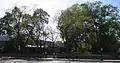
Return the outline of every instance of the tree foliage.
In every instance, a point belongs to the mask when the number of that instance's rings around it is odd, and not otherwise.
[[[120,34],[119,36],[120,30],[120,25],[119,21],[120,19],[119,12],[118,8],[113,6],[109,4],[110,5],[104,5],[100,2],[90,3],[92,2],[86,2],[88,3],[78,4],[72,5],[72,6],[63,11],[61,11],[61,13],[57,18],[56,20],[58,25],[57,26],[58,29],[61,33],[61,37],[65,42],[66,47],[69,51],[80,52],[84,52],[86,51],[94,53],[99,53],[101,48],[103,48],[103,52],[106,53],[110,53],[108,52],[115,53],[116,53],[118,49]]]
[[[42,40],[41,38],[44,32],[43,31],[46,23],[47,25],[48,21],[48,18],[49,16],[47,12],[40,8],[41,9],[36,9],[33,13],[32,15],[24,12],[27,10],[23,9],[25,10],[20,9],[22,8],[14,7],[12,10],[5,13],[5,16],[0,19],[0,26],[1,24],[0,29],[0,35],[5,35],[10,37],[12,42],[14,42],[17,44],[13,46],[17,46],[16,47],[17,50],[19,45],[20,47],[21,52],[23,48],[23,47],[28,44],[33,44],[39,46],[41,44],[40,41],[41,40]]]

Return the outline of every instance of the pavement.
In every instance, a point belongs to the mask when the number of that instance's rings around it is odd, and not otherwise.
[[[85,62],[79,61],[35,61],[31,60],[33,61],[22,60],[18,59],[13,59],[15,60],[10,60],[0,61],[0,63],[120,63],[120,62],[100,62],[102,61],[98,62],[94,62],[84,61]]]
[[[84,62],[91,63],[95,62],[93,63],[100,63],[98,62],[105,63],[120,63],[120,60],[104,59],[103,60],[102,62],[100,59],[71,59],[57,58],[36,58],[28,57],[30,58],[18,57],[1,57],[0,59],[0,63],[2,62],[6,63],[4,62],[9,63],[17,63],[15,62],[20,63],[24,63],[25,61],[25,63],[29,62],[33,62],[36,63],[37,61],[37,63],[41,62],[42,63],[42,62],[47,63],[45,62],[52,63],[50,62],[55,63],[53,62],[58,63],[65,63],[69,62],[72,63],[81,62],[85,63]]]

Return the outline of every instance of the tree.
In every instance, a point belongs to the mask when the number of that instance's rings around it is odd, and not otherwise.
[[[98,48],[95,50],[99,51],[101,47],[102,49],[103,47],[103,52],[106,53],[110,52],[111,53],[116,53],[118,49],[119,48],[115,46],[117,46],[118,46],[119,30],[120,23],[119,22],[120,17],[119,16],[119,9],[118,11],[117,7],[115,7],[109,4],[110,5],[103,5],[103,7],[101,2],[96,2],[98,3],[94,3],[92,4],[90,3],[88,4],[89,10],[91,14],[92,19],[94,23],[94,25],[97,31],[97,43],[95,44],[98,44],[97,47],[92,47],[94,48]],[[113,44],[115,47],[114,48],[110,46],[112,46]],[[107,46],[108,44],[109,46]],[[118,26],[115,26],[116,25]]]
[[[89,3],[77,4],[76,4],[65,10],[61,12],[61,13],[56,19],[56,20],[58,23],[57,27],[58,29],[61,33],[61,37],[64,41],[65,39],[66,48],[71,51],[76,52],[83,52],[87,51],[95,53],[99,53],[101,47],[102,49],[103,47],[103,52],[108,53],[110,52],[115,53],[115,49],[117,52],[118,48],[118,47],[113,48],[111,45],[114,44],[114,46],[118,45],[119,35],[119,31],[120,26],[119,19],[119,12],[117,8],[109,4],[110,5],[104,5],[100,2],[94,2],[96,3],[87,2]],[[109,46],[106,45],[110,44],[109,45]],[[118,26],[115,26],[116,25]]]
[[[41,9],[36,9],[38,10],[35,10],[32,17],[32,21],[31,24],[33,28],[32,31],[32,38],[38,47],[40,43],[40,40],[42,40],[44,35],[47,33],[44,31],[45,24],[48,24],[48,17],[49,17],[48,13]]]
[[[79,4],[76,4],[74,5],[61,13],[61,14],[58,18],[58,29],[59,29],[61,33],[61,37],[62,37],[64,41],[65,39],[66,48],[68,48],[68,50],[76,51],[80,51],[77,49],[82,47],[78,45],[82,45],[80,44],[86,41],[85,39],[87,39],[87,33],[86,33],[88,28],[87,27],[87,22],[91,23],[90,19],[90,15],[87,9],[85,9],[87,8],[83,9],[84,7],[81,6],[80,8]],[[86,21],[84,20],[90,20],[88,21],[84,22]]]
[[[0,26],[1,35],[6,35],[12,38],[10,39],[16,43],[14,46],[16,46],[16,49],[18,49],[20,45],[20,52],[23,52],[23,47],[24,49],[25,45],[30,44],[36,44],[38,46],[40,43],[41,38],[43,34],[43,31],[42,31],[44,28],[45,24],[49,23],[48,22],[48,18],[49,16],[47,12],[41,9],[36,9],[33,13],[32,15],[26,13],[26,9],[24,7],[23,11],[22,9],[15,6],[12,10],[6,12],[6,15],[2,18],[0,20],[0,24],[3,26]],[[45,31],[44,33],[46,33]]]

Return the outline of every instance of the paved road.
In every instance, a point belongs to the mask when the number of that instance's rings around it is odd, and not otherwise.
[[[6,61],[1,61],[1,63],[120,63],[118,62],[86,62],[74,61],[31,61],[19,60],[8,60]]]
[[[51,58],[38,58],[40,59],[36,58],[38,59],[33,58],[28,60],[29,59],[7,59],[3,58],[5,59],[2,58],[0,61],[0,63],[120,63],[120,60],[103,60],[102,62],[98,59],[65,59]]]

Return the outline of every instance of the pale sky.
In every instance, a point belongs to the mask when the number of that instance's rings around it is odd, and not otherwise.
[[[80,1],[78,0],[1,0],[0,5],[0,16],[1,18],[4,14],[4,12],[6,9],[10,9],[14,7],[15,6],[27,6],[31,8],[31,7],[35,7],[45,9],[43,10],[47,11],[52,17],[56,11],[60,9],[61,9],[61,10],[66,8],[72,5],[73,4],[77,3],[78,2]],[[82,2],[86,0],[81,0]]]
[[[0,17],[3,17],[6,9],[10,9],[14,7],[15,6],[20,6],[18,7],[23,6],[28,6],[28,8],[33,8],[31,9],[36,8],[41,8],[46,11],[47,11],[50,16],[50,21],[52,21],[52,19],[57,11],[59,10],[63,10],[67,8],[68,7],[69,7],[74,4],[77,3],[82,3],[88,1],[98,1],[96,0],[1,0],[0,5]],[[103,1],[105,0],[101,0]]]
[[[58,10],[64,10],[69,7],[73,5],[73,4],[80,3],[78,4],[83,3],[89,1],[101,1],[106,4],[112,4],[118,7],[119,9],[120,7],[118,6],[120,6],[119,2],[120,4],[120,0],[0,0],[0,17],[3,17],[6,9],[11,9],[15,6],[21,7],[22,6],[26,6],[30,9],[41,8],[47,12],[48,12],[49,16],[50,14],[49,22],[50,20],[49,25],[49,27],[53,27],[51,28],[56,29],[56,24],[51,22],[55,14]]]
[[[63,10],[66,9],[66,8],[71,6],[76,3],[83,3],[87,1],[101,1],[105,3],[109,3],[114,5],[119,6],[120,0],[0,0],[0,17],[3,17],[6,9],[10,9],[14,7],[15,6],[21,7],[22,6],[29,6],[27,7],[31,9],[36,8],[41,8],[47,12],[48,12],[48,13],[50,16],[50,21],[52,21],[52,19],[57,11],[59,10]]]
[[[1,0],[0,5],[0,17],[3,17],[6,9],[11,9],[15,6],[21,7],[22,6],[28,6],[28,8],[33,9],[37,8],[41,8],[47,12],[48,12],[49,16],[50,14],[50,19],[48,20],[52,21],[53,18],[55,14],[58,10],[62,10],[66,9],[66,8],[71,6],[76,3],[83,3],[87,1],[99,1],[97,0]],[[50,21],[50,23],[49,23],[51,27],[55,28],[55,26],[52,26],[56,24],[52,24]],[[104,0],[99,0],[102,1],[106,1]]]
[[[55,14],[58,10],[62,10],[66,9],[66,8],[71,6],[72,5],[76,3],[82,3],[87,1],[89,0],[1,0],[0,5],[0,17],[3,17],[6,9],[11,9],[15,6],[21,7],[22,6],[26,6],[31,9],[40,8],[41,8],[47,12],[48,12],[49,16],[50,14],[50,19],[48,20],[52,21],[53,18]],[[57,25],[51,22],[49,24],[50,26],[51,27],[55,29],[56,26]]]

